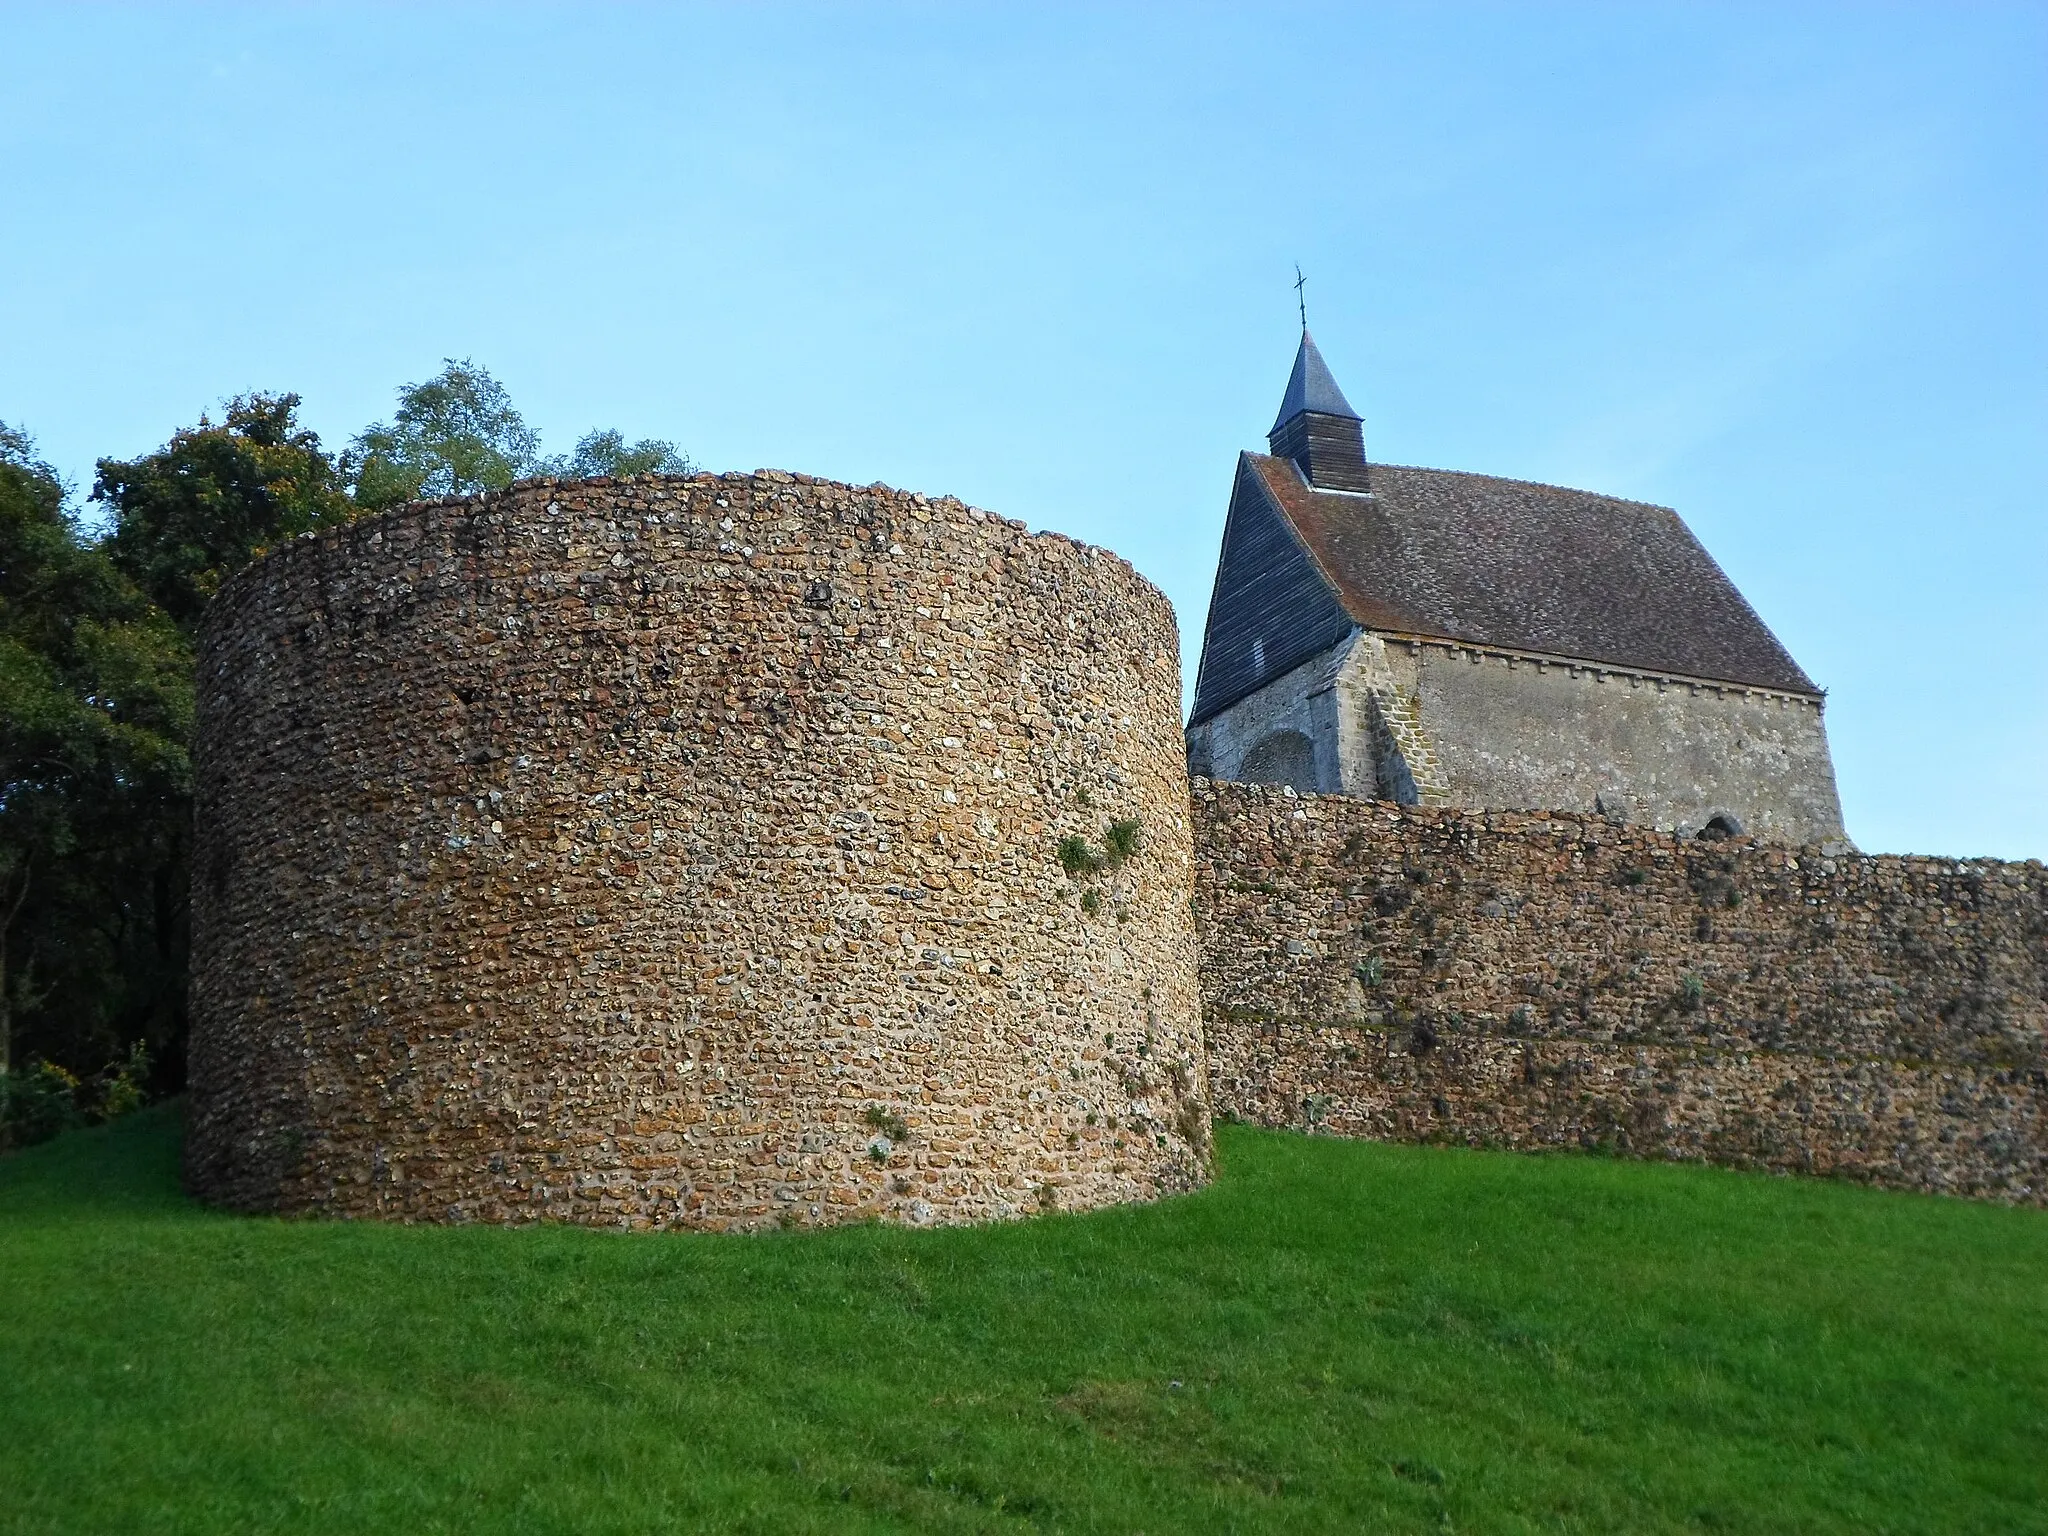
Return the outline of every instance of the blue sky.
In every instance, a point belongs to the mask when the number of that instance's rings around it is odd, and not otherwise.
[[[1262,444],[1295,347],[1293,264],[1307,271],[1311,324],[1379,459],[1551,481],[1674,505],[1822,685],[1851,835],[1872,850],[2048,857],[2048,85],[2048,4],[1215,6],[1,8],[0,413],[84,486],[96,456],[142,453],[236,391],[289,388],[334,445],[390,410],[394,388],[462,355],[491,367],[554,450],[594,424],[672,438],[712,469],[766,466],[946,493],[1117,549],[1175,600],[1192,673],[1235,452]]]

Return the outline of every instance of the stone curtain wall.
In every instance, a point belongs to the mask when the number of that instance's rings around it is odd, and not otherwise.
[[[1196,779],[1194,796],[1205,1028],[1217,1110],[1254,1122],[1370,1138],[1514,1147],[1604,1147],[1641,1155],[1840,1175],[1900,1187],[2048,1204],[2048,871],[2040,864],[1843,855],[1745,841],[1699,842],[1576,815],[1413,808]]]
[[[744,1227],[860,1219],[945,1223],[1146,1198],[1205,1178],[1207,1133],[1175,623],[1165,598],[1115,557],[946,500],[763,471],[760,475],[524,484],[496,496],[416,505],[283,548],[238,577],[215,603],[201,658],[189,1184],[205,1198],[238,1208],[393,1218]],[[1137,828],[1137,851],[1117,857],[1109,824]]]

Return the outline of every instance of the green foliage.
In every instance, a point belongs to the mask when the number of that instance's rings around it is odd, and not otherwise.
[[[126,1059],[111,1065],[102,1073],[99,1085],[99,1099],[95,1109],[95,1118],[101,1121],[112,1120],[140,1109],[149,1101],[147,1087],[152,1064],[147,1044],[139,1041],[133,1043]]]
[[[1367,988],[1378,988],[1382,984],[1384,977],[1384,961],[1380,955],[1371,955],[1354,967],[1354,976]]]
[[[468,494],[501,489],[540,468],[537,434],[527,425],[502,386],[481,365],[450,358],[435,378],[401,387],[393,422],[373,424],[356,437],[348,457],[355,474],[355,501],[366,509],[379,510],[420,498]]]
[[[544,472],[570,478],[620,477],[641,474],[685,475],[693,471],[693,462],[672,442],[648,438],[629,444],[616,429],[593,430],[578,441],[573,455],[543,461]]]
[[[1643,1161],[1379,1145],[1218,1127],[1216,1187],[1158,1204],[970,1229],[848,1228],[753,1237],[254,1220],[195,1208],[179,1191],[175,1105],[0,1158],[0,1477],[7,1527],[43,1533],[138,1531],[1190,1531],[1965,1532],[2038,1530],[2048,1490],[2039,1437],[2048,1405],[2048,1213]]]
[[[485,369],[452,359],[437,378],[402,388],[392,424],[369,427],[339,463],[297,422],[298,396],[254,393],[228,402],[218,423],[206,415],[150,455],[99,462],[92,497],[106,512],[106,528],[97,538],[70,513],[67,489],[22,432],[0,422],[0,1072],[31,1054],[105,1086],[102,1105],[133,1104],[144,1091],[140,1070],[153,1070],[159,1090],[182,1078],[186,991],[194,641],[209,601],[239,568],[289,538],[418,496],[491,489],[538,470],[581,476],[688,471],[689,461],[670,443],[595,430],[566,459],[540,460],[535,436]],[[122,1055],[137,1040],[145,1055]]]
[[[93,497],[110,509],[114,522],[106,546],[116,565],[188,635],[195,632],[206,605],[225,579],[266,549],[295,535],[348,520],[357,510],[345,494],[342,473],[322,449],[317,435],[296,424],[297,396],[252,394],[229,402],[219,424],[202,414],[198,426],[175,433],[165,448],[132,461],[100,460]]]
[[[0,1075],[18,1058],[34,1054],[77,1073],[94,1073],[130,1039],[173,1042],[183,1029],[184,858],[189,836],[189,735],[193,713],[190,640],[101,543],[88,539],[67,509],[65,488],[19,431],[0,426]]]
[[[1076,877],[1097,872],[1102,867],[1099,857],[1081,835],[1070,835],[1059,839],[1056,850],[1056,855],[1063,870],[1069,877]]]
[[[864,1117],[866,1125],[879,1131],[892,1142],[900,1143],[908,1139],[909,1129],[907,1122],[903,1117],[879,1105],[872,1105],[866,1111]]]
[[[1076,834],[1063,837],[1056,846],[1056,855],[1063,870],[1071,878],[1082,878],[1118,868],[1138,853],[1142,845],[1142,823],[1137,817],[1112,821],[1105,826],[1102,849],[1098,850],[1090,845],[1086,838]]]
[[[228,577],[273,544],[354,515],[339,470],[296,419],[296,396],[254,394],[229,402],[219,423],[206,416],[150,455],[98,463],[93,496],[109,517],[103,536],[90,539],[64,508],[63,488],[33,463],[13,433],[10,465],[0,465],[0,530],[8,591],[0,621],[0,733],[0,864],[17,890],[32,882],[35,897],[0,959],[0,1065],[16,1042],[83,1075],[105,1075],[111,1103],[128,1103],[144,1090],[130,1070],[154,1056],[173,1082],[181,1071],[186,989],[194,639],[208,602]],[[145,1055],[122,1064],[120,1052],[139,1039]]]
[[[88,1123],[102,1123],[134,1112],[148,1103],[147,1085],[151,1064],[147,1046],[136,1041],[126,1059],[109,1065],[89,1086],[71,1072],[51,1061],[35,1060],[22,1071],[0,1074],[0,1149],[33,1145]]]
[[[1142,838],[1142,824],[1136,817],[1111,821],[1104,830],[1105,862],[1112,868],[1134,858],[1140,849]]]
[[[27,1146],[46,1141],[83,1123],[78,1104],[79,1078],[54,1063],[38,1060],[22,1071],[0,1074],[0,1148]]]
[[[1677,992],[1677,998],[1680,1008],[1686,1011],[1696,1010],[1702,1005],[1705,995],[1705,983],[1703,978],[1695,973],[1687,973],[1681,977]]]
[[[525,476],[546,475],[577,479],[652,473],[687,474],[695,466],[673,442],[649,438],[629,443],[617,429],[596,429],[582,436],[571,455],[541,456],[538,435],[513,405],[506,389],[483,367],[470,360],[444,359],[443,372],[424,382],[402,386],[392,422],[374,424],[356,437],[347,458],[358,505],[376,511],[417,499],[498,490]]]
[[[1103,904],[1100,891],[1092,887],[1083,891],[1080,898],[1080,907],[1083,913],[1091,917],[1098,914]]]

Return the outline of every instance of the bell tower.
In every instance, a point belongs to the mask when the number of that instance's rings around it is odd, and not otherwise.
[[[1280,411],[1268,436],[1271,454],[1293,462],[1314,489],[1371,493],[1363,447],[1362,422],[1338,386],[1305,326]]]

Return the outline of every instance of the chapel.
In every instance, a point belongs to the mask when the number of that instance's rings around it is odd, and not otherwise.
[[[1305,327],[1266,452],[1239,455],[1187,730],[1190,771],[1201,776],[1425,805],[1579,811],[1706,838],[1746,834],[1800,845],[1841,841],[1844,831],[1823,718],[1825,698],[1672,509],[1593,493],[1482,475],[1369,462],[1361,424]]]

